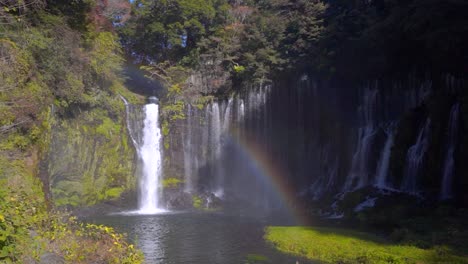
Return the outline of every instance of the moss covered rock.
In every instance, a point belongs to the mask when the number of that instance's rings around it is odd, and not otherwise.
[[[137,181],[134,176],[135,164],[135,151],[128,139],[123,109],[110,113],[106,110],[98,108],[84,111],[79,111],[71,118],[66,118],[55,117],[56,121],[51,133],[52,141],[46,159],[50,190],[55,204],[59,206],[86,206],[95,204],[102,201],[116,199],[120,197],[125,191],[134,190]]]

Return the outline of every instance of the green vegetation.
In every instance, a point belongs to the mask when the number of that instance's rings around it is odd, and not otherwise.
[[[192,198],[192,204],[195,209],[202,209],[203,205],[203,201],[202,198],[196,195],[193,195]]]
[[[68,263],[143,263],[142,255],[120,235],[106,227],[80,224],[63,213],[57,212],[54,205],[78,206],[91,204],[108,199],[115,199],[134,185],[131,179],[131,162],[133,150],[128,147],[126,130],[123,125],[124,107],[118,95],[122,94],[132,101],[140,100],[135,96],[131,96],[124,87],[120,74],[123,58],[117,35],[110,29],[112,18],[126,8],[116,8],[115,4],[122,1],[58,1],[26,0],[22,1],[2,1],[0,5],[0,263],[36,263],[46,253],[57,255]]]
[[[183,183],[183,180],[176,178],[166,178],[164,179],[163,180],[163,187],[166,188],[176,188],[181,184]]]
[[[260,1],[246,0],[241,1],[213,0],[209,1],[189,0],[159,1],[155,0],[139,0],[132,3],[132,16],[119,31],[125,47],[145,63],[156,61],[160,64],[147,67],[153,77],[172,83],[182,83],[171,78],[170,69],[176,68],[186,73],[185,78],[194,71],[198,71],[208,78],[209,90],[197,90],[198,94],[216,94],[228,92],[231,88],[224,85],[229,79],[236,85],[233,89],[242,89],[244,85],[267,82],[279,73],[293,72],[297,69],[304,69],[329,77],[340,77],[353,80],[359,80],[411,72],[422,72],[426,71],[462,73],[465,63],[460,55],[468,41],[464,35],[467,19],[464,11],[468,6],[462,1],[426,0],[399,1],[395,0],[360,1],[302,0],[264,0]],[[193,87],[182,87],[182,91],[192,95]],[[360,67],[355,67],[355,61],[360,61]]]
[[[22,263],[28,263],[37,262],[45,253],[52,253],[62,258],[68,263],[93,263],[99,261],[107,263],[143,263],[143,256],[132,245],[127,243],[122,235],[116,234],[111,228],[100,226],[79,224],[76,220],[63,213],[48,210],[47,205],[40,180],[31,175],[32,164],[26,159],[25,161],[17,160],[12,162],[0,155],[0,183],[2,187],[0,191],[0,262],[5,263],[15,262]]]
[[[184,120],[185,118],[185,114],[184,110],[185,108],[185,104],[181,101],[176,101],[175,103],[171,104],[163,105],[162,110],[163,115],[168,118],[171,122],[178,120]]]
[[[51,142],[48,153],[49,164],[48,169],[49,179],[54,203],[59,206],[69,205],[74,206],[83,206],[92,205],[105,200],[118,198],[125,191],[134,189],[136,182],[133,176],[134,164],[134,149],[128,145],[127,139],[128,135],[122,118],[125,114],[122,109],[111,112],[96,108],[78,114],[72,119],[59,119],[51,132]],[[114,120],[109,117],[117,113],[119,117]],[[121,104],[118,98],[114,98],[116,102]]]
[[[383,238],[370,234],[349,230],[330,228],[308,227],[267,227],[266,232],[265,239],[270,242],[281,251],[288,253],[306,257],[310,259],[323,261],[327,263],[468,263],[468,257],[456,256],[448,247],[442,246],[435,247],[428,249],[422,249],[411,245],[393,244]]]
[[[178,62],[182,60],[189,62],[189,58],[183,58],[194,49],[201,38],[219,27],[218,21],[222,19],[228,8],[226,1],[222,0],[212,0],[208,1],[198,0],[182,0],[166,1],[138,0],[133,2],[132,17],[120,30],[124,45],[141,56],[150,56],[161,62],[163,61]]]
[[[365,209],[357,213],[352,210],[363,200],[356,200],[357,197],[362,196],[363,190],[349,193],[344,198],[342,202],[338,203],[339,210],[344,212],[346,221],[353,224],[357,227],[376,230],[387,236],[389,240],[395,243],[412,245],[423,248],[429,248],[443,245],[449,247],[458,254],[463,255],[468,255],[468,250],[465,246],[468,240],[468,232],[466,229],[466,223],[468,219],[468,211],[463,208],[457,208],[453,205],[445,204],[433,205],[435,204],[424,204],[405,195],[396,195],[379,197],[374,207]],[[349,202],[354,199],[354,205]],[[359,196],[357,192],[361,193]]]

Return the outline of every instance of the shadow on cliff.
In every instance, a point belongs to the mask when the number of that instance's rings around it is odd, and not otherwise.
[[[124,72],[123,70],[125,80],[125,84],[128,89],[133,92],[145,96],[155,96],[159,98],[163,95],[164,87],[159,81],[151,79],[145,76],[146,73],[143,70],[139,69],[139,65],[128,63],[124,67]]]

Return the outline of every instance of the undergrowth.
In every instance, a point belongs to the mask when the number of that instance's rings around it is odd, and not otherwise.
[[[327,263],[371,264],[386,263],[416,264],[431,263],[468,263],[468,258],[455,255],[453,251],[448,247],[444,246],[437,246],[427,249],[422,249],[415,246],[409,245],[394,244],[380,237],[365,233],[348,230],[331,228],[305,227],[267,227],[266,232],[265,239],[270,242],[278,249],[283,252],[305,257],[314,260],[318,260]]]

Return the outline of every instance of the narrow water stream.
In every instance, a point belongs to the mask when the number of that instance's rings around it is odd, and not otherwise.
[[[255,263],[276,263],[281,264],[312,263],[296,257],[283,254],[277,251],[263,240],[264,228],[270,224],[280,224],[277,220],[217,212],[180,212],[154,215],[111,215],[96,217],[86,220],[98,224],[103,224],[114,227],[119,232],[127,233],[129,239],[136,244],[144,252],[146,263],[155,264],[161,263],[168,264],[208,264],[212,263],[229,264],[254,263],[247,260],[249,254],[261,255],[267,257],[268,261]]]

